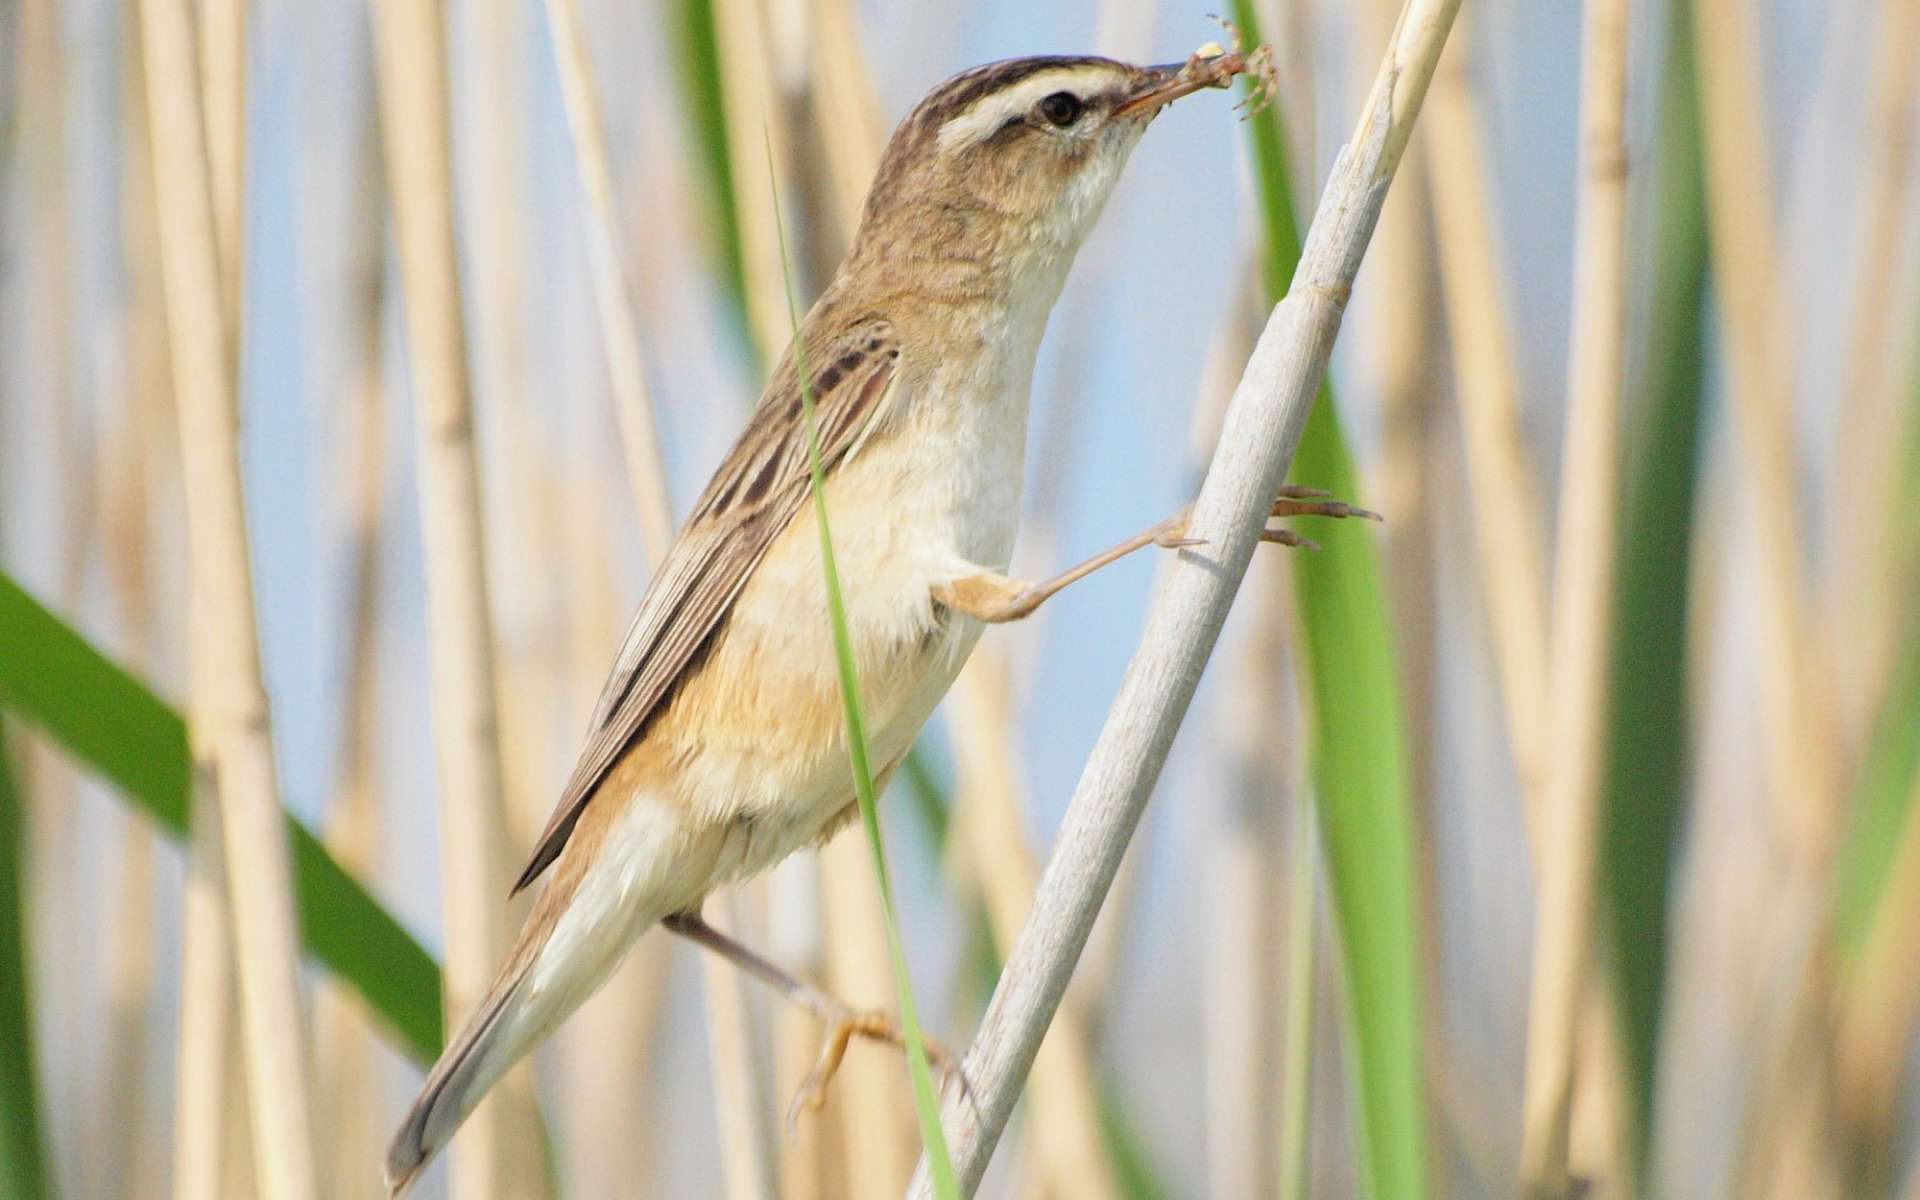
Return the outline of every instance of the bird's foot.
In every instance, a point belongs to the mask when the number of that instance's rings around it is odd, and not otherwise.
[[[1317,516],[1339,519],[1352,518],[1379,521],[1384,519],[1377,513],[1330,497],[1330,493],[1320,489],[1289,484],[1282,486],[1269,512],[1269,519],[1302,516]],[[1163,548],[1178,549],[1205,544],[1205,539],[1191,537],[1188,532],[1191,510],[1189,506],[1152,529],[1153,543]],[[1262,531],[1261,540],[1276,544],[1318,550],[1317,543],[1286,528],[1268,527]]]
[[[906,1050],[905,1036],[898,1021],[890,1014],[879,1011],[858,1012],[849,1008],[826,1017],[827,1029],[817,1061],[798,1086],[787,1111],[786,1123],[790,1136],[802,1112],[819,1112],[826,1104],[828,1088],[838,1072],[850,1043],[856,1037],[884,1043]],[[929,1063],[940,1076],[941,1084],[957,1081],[962,1094],[970,1096],[971,1091],[958,1059],[943,1043],[923,1033],[922,1041]]]

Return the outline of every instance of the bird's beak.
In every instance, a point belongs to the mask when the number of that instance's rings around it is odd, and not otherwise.
[[[1139,114],[1150,115],[1177,99],[1209,87],[1225,87],[1231,78],[1246,68],[1238,53],[1205,58],[1196,57],[1184,63],[1162,64],[1143,68],[1140,81],[1132,93],[1114,110],[1116,117]]]

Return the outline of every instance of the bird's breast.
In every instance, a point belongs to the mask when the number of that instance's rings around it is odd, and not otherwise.
[[[1017,395],[916,394],[910,381],[892,400],[894,417],[832,473],[825,490],[838,578],[864,704],[872,765],[878,771],[904,753],[953,680],[982,631],[978,622],[935,605],[932,589],[973,565],[1004,569],[1016,532],[1024,460],[1026,398],[1024,377]],[[815,513],[810,502],[775,540],[739,597],[701,668],[688,679],[650,736],[668,743],[685,804],[713,819],[753,829],[754,848],[740,869],[755,870],[809,840],[852,799],[841,698]],[[946,371],[949,386],[989,383]]]

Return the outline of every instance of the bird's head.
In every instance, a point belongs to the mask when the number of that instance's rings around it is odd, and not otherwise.
[[[1017,274],[1032,259],[1070,258],[1090,230],[1145,128],[1164,105],[1202,87],[1225,82],[1223,73],[1193,70],[1190,64],[1139,67],[1101,57],[1043,57],[1011,59],[970,69],[940,84],[907,115],[890,139],[867,200],[854,254],[952,265],[960,275],[967,263],[996,275]]]

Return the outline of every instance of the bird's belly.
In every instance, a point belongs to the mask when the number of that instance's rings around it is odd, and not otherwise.
[[[755,872],[814,839],[854,798],[838,673],[820,556],[817,522],[810,503],[774,543],[740,596],[702,669],[691,679],[654,735],[673,740],[687,805],[701,818],[733,828],[726,876]],[[1003,567],[1013,539],[1019,500],[1018,461],[925,462],[924,449],[891,439],[867,447],[831,477],[826,492],[839,581],[862,696],[871,769],[878,774],[904,754],[957,674],[982,631],[979,622],[935,605],[931,590],[972,563]]]

